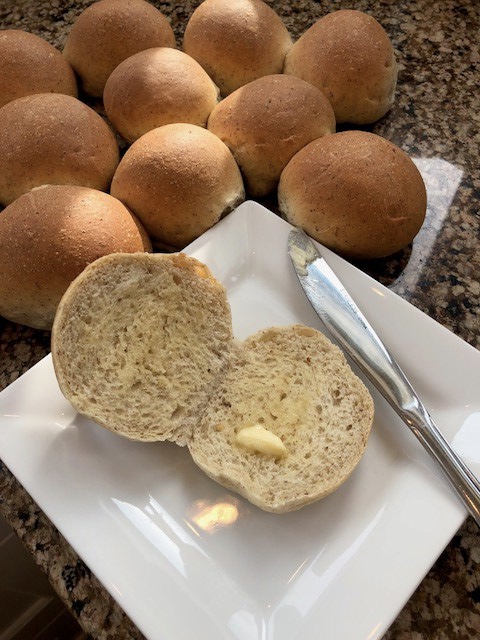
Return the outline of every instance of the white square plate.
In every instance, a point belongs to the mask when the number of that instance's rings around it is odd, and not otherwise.
[[[166,443],[132,443],[77,415],[61,394],[48,356],[0,394],[0,456],[148,639],[281,640],[324,638],[328,640],[373,640],[381,636],[465,518],[465,511],[407,428],[374,390],[376,417],[367,452],[350,479],[334,494],[297,512],[282,515],[266,514],[208,479],[195,467],[186,450]],[[382,286],[327,250],[326,258],[402,366],[446,436],[465,455],[477,474],[480,470],[480,353]],[[248,201],[187,248],[187,252],[205,262],[228,290],[236,335],[241,338],[266,325],[300,323],[322,328],[298,284],[286,250],[290,225],[257,204]]]

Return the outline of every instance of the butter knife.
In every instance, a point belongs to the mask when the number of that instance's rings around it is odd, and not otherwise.
[[[441,433],[398,364],[389,352],[311,240],[303,230],[295,228],[289,232],[288,251],[300,283],[309,301],[329,332],[385,398],[430,454],[438,463],[468,511],[480,527],[480,483],[471,471],[450,446]]]

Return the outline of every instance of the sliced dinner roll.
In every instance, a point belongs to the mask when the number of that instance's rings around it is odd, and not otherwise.
[[[36,35],[21,30],[8,29],[0,31],[0,107],[17,98],[38,93],[62,93],[77,97],[77,85],[75,75],[71,67],[59,50],[45,40]]]
[[[0,203],[6,205],[35,187],[47,184],[75,184],[107,191],[119,160],[119,150],[114,134],[104,120],[92,109],[73,97],[59,94],[37,94],[16,99],[0,108]]]
[[[106,84],[103,97],[105,109],[109,119],[115,128],[127,141],[132,142],[150,130],[166,124],[183,122],[205,127],[210,113],[218,101],[218,89],[209,76],[195,60],[183,52],[170,48],[163,47],[149,49],[138,53],[123,61],[111,74]]]
[[[326,15],[311,26],[290,49],[285,60],[285,73],[294,75],[313,84],[323,91],[330,101],[335,112],[337,123],[346,122],[360,124],[372,123],[386,114],[393,104],[397,77],[397,66],[392,43],[382,26],[371,16],[359,11],[349,9],[336,11]]]
[[[366,388],[347,363],[343,353],[318,331],[301,325],[271,327],[249,337],[235,356],[211,398],[188,446],[194,460],[210,477],[267,511],[284,512],[300,508],[331,493],[346,481],[363,456],[373,420],[373,401]]]
[[[100,259],[86,269],[72,284],[61,301],[52,331],[52,353],[55,372],[62,392],[78,411],[105,427],[127,438],[146,441],[170,440],[185,445],[202,409],[209,396],[209,389],[225,367],[232,338],[230,311],[224,290],[202,263],[183,255],[141,254],[117,255]]]
[[[208,129],[217,136],[229,147],[241,169],[246,183],[247,191],[254,196],[263,196],[275,190],[282,170],[295,153],[312,140],[335,132],[335,119],[332,107],[323,93],[311,84],[292,76],[276,74],[260,78],[240,88],[219,103],[212,112],[208,121]]]
[[[166,17],[154,6],[144,0],[100,0],[93,3],[80,14],[74,23],[67,37],[63,53],[78,75],[83,91],[92,96],[101,97],[107,80],[111,73],[123,60],[140,51],[154,47],[176,47],[173,31]]]
[[[142,252],[151,250],[151,245],[145,230],[123,204],[108,194],[88,188],[76,186],[44,186],[19,197],[0,214],[0,314],[9,320],[40,329],[50,329],[59,301],[72,280],[89,264],[104,255],[115,252]]]
[[[262,76],[282,72],[285,56],[292,43],[288,30],[274,10],[261,0],[205,0],[195,9],[188,22],[184,33],[183,50],[197,60],[212,78],[224,96],[247,83]]]
[[[58,308],[52,332],[52,356],[59,387],[77,411],[121,436],[140,441],[169,440],[188,447],[193,459],[210,477],[266,511],[282,512],[300,508],[334,491],[349,477],[364,453],[373,420],[374,404],[367,389],[351,369],[341,351],[317,330],[300,325],[266,328],[242,342],[233,339],[231,314],[225,290],[212,276],[206,265],[184,255],[117,254],[101,258],[87,267],[69,287]]]
[[[223,216],[228,213],[244,199],[243,181],[238,167],[230,151],[220,139],[205,129],[191,124],[180,123],[167,125],[151,130],[132,144],[121,161],[112,181],[111,193],[129,207],[143,223],[154,243],[164,248],[181,249],[211,227]]]
[[[304,228],[311,237],[337,252],[353,258],[364,259],[388,256],[408,245],[419,231],[425,218],[427,201],[425,186],[422,177],[411,158],[394,144],[377,135],[361,131],[346,131],[314,141],[296,154],[282,172],[278,192],[280,210],[291,224]]]

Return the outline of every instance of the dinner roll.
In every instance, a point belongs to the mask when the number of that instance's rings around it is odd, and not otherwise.
[[[76,184],[107,191],[119,160],[119,149],[114,135],[104,120],[92,109],[73,97],[60,94],[36,94],[14,100],[0,108],[0,203],[9,204],[19,196],[35,187],[47,184]]]
[[[325,93],[334,108],[336,119],[339,124],[344,122],[362,124],[372,123],[387,113],[393,103],[397,77],[397,67],[393,47],[387,34],[379,23],[371,16],[356,10],[339,10],[324,16],[309,28],[292,47],[287,55],[285,63],[285,73],[294,75],[315,85]]]
[[[123,254],[106,255],[87,266],[68,288],[59,305],[52,330],[52,361],[60,390],[78,412],[118,435],[137,441],[171,441],[188,447],[194,461],[208,476],[264,510],[279,513],[298,509],[329,494],[347,480],[364,455],[374,416],[374,402],[368,390],[352,370],[341,350],[316,329],[300,325],[267,327],[241,341],[234,338],[231,313],[225,289],[213,276],[205,264],[183,254]]]
[[[212,386],[223,372],[228,361],[233,338],[230,310],[224,288],[213,276],[206,265],[183,254],[138,254],[110,254],[92,263],[71,284],[60,303],[53,327],[51,344],[54,369],[61,390],[77,411],[114,432],[127,438],[140,441],[158,441],[169,440],[183,446],[189,441]]]
[[[90,188],[63,185],[41,187],[21,196],[0,214],[0,314],[9,320],[40,329],[50,329],[59,302],[71,281],[90,263],[100,257],[113,252],[142,252],[151,250],[151,245],[144,229],[124,205],[110,195]]]
[[[0,107],[17,98],[38,93],[61,93],[77,97],[77,86],[74,73],[70,65],[56,48],[38,36],[21,30],[8,29],[0,31]]]
[[[290,36],[282,21],[272,8],[260,0],[204,0],[192,14],[185,29],[183,44],[183,50],[197,60],[212,78],[224,96],[250,81],[265,75],[283,72],[285,55],[292,44]]]
[[[247,498],[250,502],[267,511],[281,513],[298,509],[328,495],[340,487],[350,476],[365,452],[374,416],[374,403],[367,389],[348,364],[341,350],[316,329],[300,325],[290,325],[281,327],[268,327],[248,337],[231,356],[229,364],[211,391],[209,400],[194,429],[188,447],[195,462],[207,475],[221,484]]]
[[[106,112],[115,129],[128,141],[132,142],[151,129],[167,124],[178,122],[190,123],[205,127],[208,116],[218,101],[218,89],[204,70],[193,58],[177,49],[165,48],[152,48],[138,53],[123,61],[111,74],[106,84],[103,98]]]
[[[166,17],[151,4],[143,0],[100,0],[91,5],[81,13],[74,23],[66,40],[63,53],[79,76],[83,90],[91,96],[101,97],[106,82],[110,74],[123,60],[140,51],[154,47],[176,47],[173,31]]]
[[[224,215],[229,212],[244,199],[244,190],[240,171],[230,151],[217,137],[205,129],[191,124],[180,123],[167,125],[151,130],[136,141],[128,150],[119,165],[112,182],[111,193],[129,207],[141,220],[154,242],[161,247],[179,249],[184,247],[212,226]]]
[[[347,131],[316,140],[297,153],[282,172],[278,192],[280,210],[289,222],[304,229],[313,238],[337,252],[353,258],[365,259],[388,256],[408,245],[421,228],[426,212],[426,190],[421,175],[408,155],[392,143],[377,135],[361,131]]]
[[[292,76],[276,74],[262,77],[240,88],[219,103],[211,113],[208,123],[208,129],[220,138],[231,150],[243,173],[247,189],[252,196],[263,196],[275,190],[282,170],[295,153],[312,140],[335,132],[335,119],[331,105],[322,92],[312,85]]]

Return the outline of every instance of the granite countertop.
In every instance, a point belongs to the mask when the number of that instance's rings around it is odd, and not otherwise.
[[[479,50],[480,14],[476,0],[350,0],[299,1],[272,0],[268,3],[280,14],[294,37],[298,36],[320,16],[335,9],[354,8],[373,14],[385,28],[393,40],[400,66],[396,103],[391,112],[370,129],[397,144],[415,158],[427,184],[429,203],[426,223],[411,248],[391,258],[357,265],[476,348],[480,346],[479,317],[480,284],[479,217],[480,81]],[[142,638],[139,632],[5,466],[0,461],[0,510],[87,633],[98,639]],[[461,528],[407,603],[385,636],[385,640],[465,640],[480,636],[480,532],[470,517]],[[38,34],[61,48],[72,21],[91,0],[0,0],[0,28],[19,28]],[[49,334],[14,324],[0,318],[0,389],[5,388],[49,352]],[[197,2],[153,2],[169,17],[180,44],[185,23]]]

